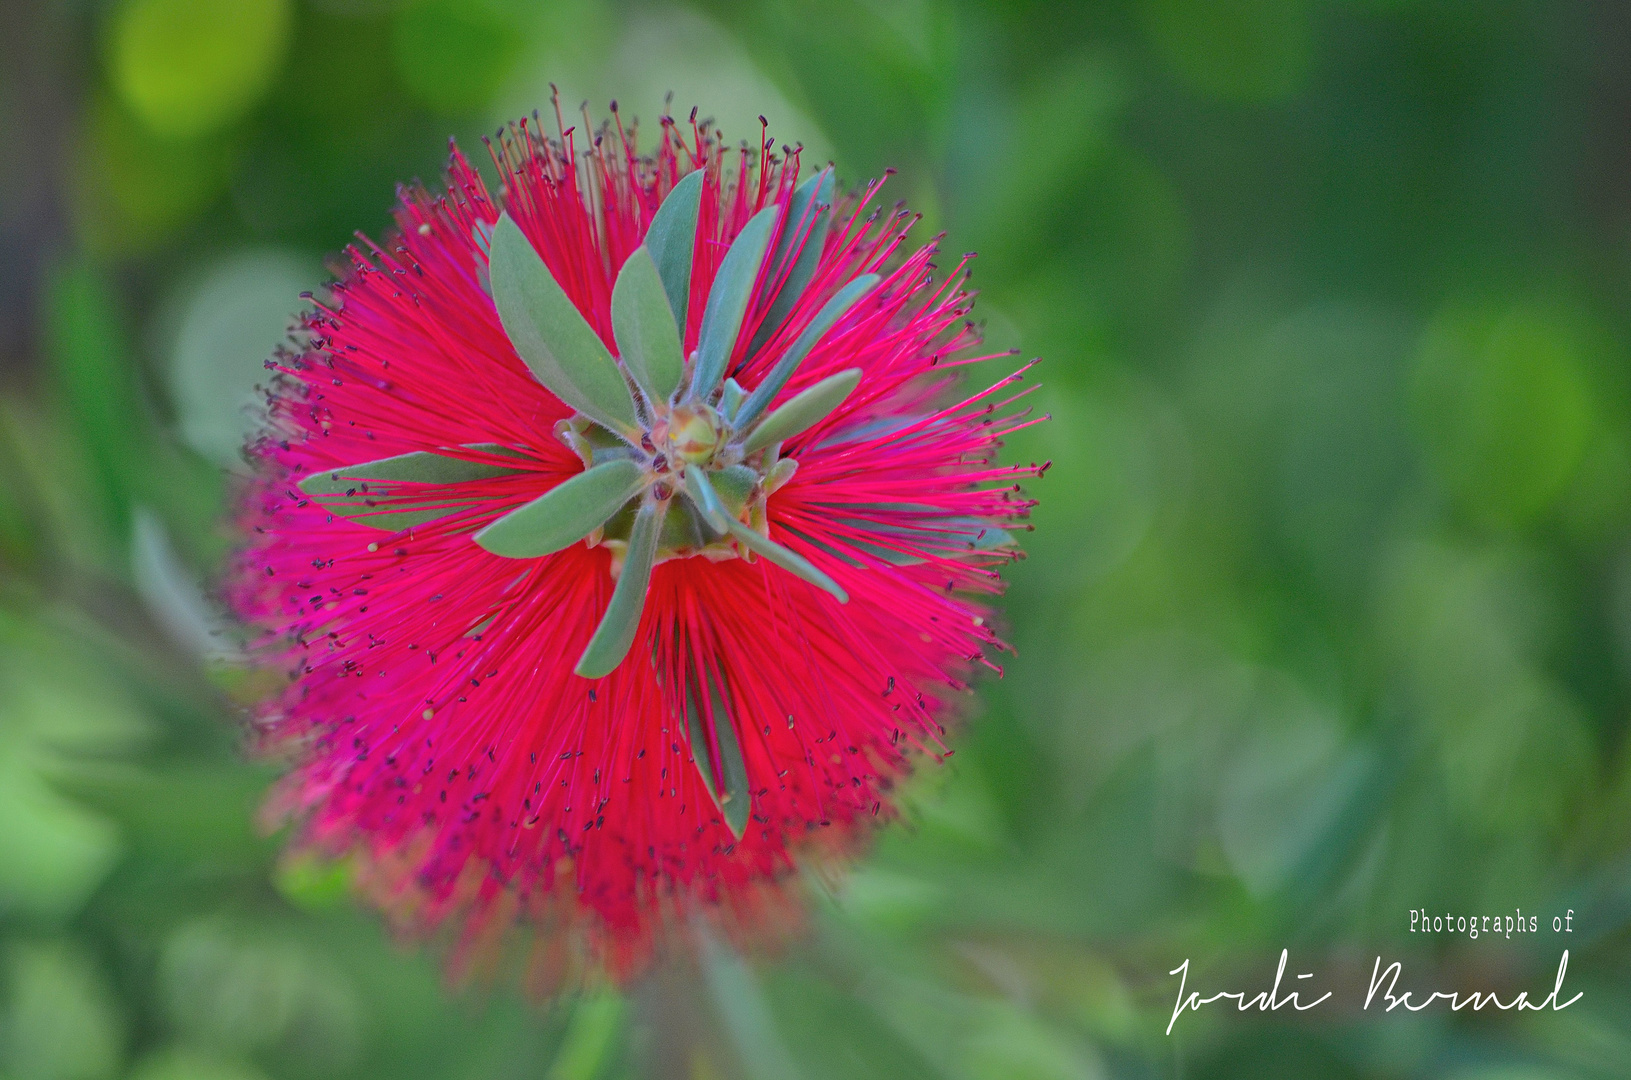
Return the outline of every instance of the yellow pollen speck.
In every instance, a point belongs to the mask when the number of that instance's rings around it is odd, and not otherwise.
[[[429,236],[433,230],[429,222],[421,224],[418,228],[418,233],[422,236]]]
[[[840,755],[836,753],[831,755],[830,759],[832,763],[837,764],[841,763],[842,759]]]
[[[434,715],[433,710],[427,708],[422,713],[422,719],[428,721],[432,719]]]
[[[377,552],[378,548],[377,542],[370,542],[367,546],[367,550],[370,552]]]

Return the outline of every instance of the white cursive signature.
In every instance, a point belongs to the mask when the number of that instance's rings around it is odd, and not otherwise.
[[[1381,1002],[1386,1013],[1400,1007],[1418,1013],[1437,1002],[1446,1002],[1454,1012],[1470,1006],[1477,1012],[1490,1005],[1502,1010],[1559,1011],[1579,1001],[1584,992],[1578,992],[1566,1001],[1561,1000],[1569,959],[1569,950],[1563,950],[1554,985],[1549,994],[1537,1002],[1531,1001],[1527,991],[1519,992],[1510,1002],[1503,1002],[1494,991],[1472,991],[1465,994],[1437,991],[1419,1001],[1412,1000],[1413,991],[1395,992],[1402,970],[1402,962],[1396,961],[1383,968],[1377,955],[1364,1004],[1367,1011],[1373,1003]],[[1272,987],[1253,995],[1246,991],[1221,991],[1203,998],[1200,991],[1187,991],[1188,959],[1168,974],[1181,976],[1178,995],[1166,1032],[1170,1035],[1177,1020],[1185,1011],[1198,1012],[1201,1006],[1227,999],[1234,1001],[1241,1012],[1255,1008],[1262,1012],[1277,1011],[1288,1005],[1298,1011],[1307,1011],[1333,997],[1331,990],[1309,1003],[1303,1003],[1295,990],[1282,998],[1280,991],[1288,959],[1288,949],[1282,951]],[[1299,980],[1313,978],[1312,972],[1296,975]]]
[[[1399,961],[1392,962],[1387,969],[1380,968],[1380,956],[1376,961],[1365,1001],[1367,1011],[1385,980],[1387,988],[1381,992],[1388,1012],[1399,1006],[1418,1012],[1441,999],[1448,1001],[1453,1011],[1459,1011],[1469,1004],[1476,1012],[1491,1004],[1502,1010],[1514,1009],[1540,1011],[1550,1007],[1554,1012],[1566,1008],[1579,1000],[1584,994],[1578,991],[1569,1001],[1558,1004],[1568,965],[1569,951],[1563,950],[1553,990],[1537,1004],[1529,1001],[1527,991],[1521,992],[1509,1003],[1502,1003],[1493,991],[1485,993],[1474,991],[1463,998],[1456,994],[1437,991],[1418,1004],[1412,1003],[1410,991],[1395,996],[1394,989],[1403,967]]]
[[[1288,1004],[1298,1011],[1311,1009],[1333,996],[1330,990],[1315,1001],[1303,1005],[1294,990],[1286,999],[1278,996],[1288,957],[1288,950],[1283,949],[1273,985],[1270,990],[1261,992],[1248,1000],[1246,992],[1221,991],[1209,997],[1201,998],[1198,991],[1185,996],[1189,963],[1188,959],[1168,974],[1182,975],[1177,1002],[1167,1029],[1169,1036],[1175,1023],[1185,1009],[1198,1012],[1199,1006],[1212,1003],[1222,999],[1235,999],[1239,1010],[1243,1012],[1255,1006],[1261,1011],[1276,1011]],[[1298,979],[1313,978],[1312,973],[1296,975]]]

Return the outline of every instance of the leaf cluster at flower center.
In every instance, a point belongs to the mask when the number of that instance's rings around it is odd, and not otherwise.
[[[473,542],[490,554],[518,560],[545,557],[582,541],[612,551],[613,597],[576,670],[586,677],[601,677],[618,666],[633,642],[653,566],[666,560],[700,555],[715,560],[760,557],[847,602],[847,594],[830,576],[770,536],[765,500],[795,474],[796,462],[779,456],[783,442],[812,428],[837,409],[860,382],[859,368],[831,374],[770,409],[811,349],[880,279],[865,273],[846,284],[820,308],[750,393],[726,375],[755,296],[769,305],[746,352],[754,352],[789,316],[812,281],[824,243],[833,176],[825,170],[782,201],[766,204],[741,228],[719,264],[708,292],[694,352],[683,355],[704,174],[699,170],[680,178],[655,212],[642,240],[617,274],[610,301],[615,357],[509,212],[475,236],[487,255],[487,279],[498,317],[517,355],[549,393],[574,411],[555,434],[581,458],[584,470],[474,532]],[[300,482],[303,490],[340,514],[378,507],[367,485],[447,484],[504,474],[505,465],[436,452],[421,452],[312,474]],[[521,447],[481,444],[459,448],[499,458],[525,453]],[[442,501],[443,515],[459,507],[456,501]]]
[[[746,453],[726,414],[704,402],[666,408],[658,406],[637,447],[581,415],[557,424],[557,436],[584,462],[585,472],[627,461],[639,470],[639,489],[586,538],[591,546],[603,545],[613,552],[612,575],[621,576],[630,537],[641,507],[647,499],[664,504],[654,563],[700,555],[715,561],[753,554],[734,538],[732,526],[749,528],[768,544],[767,498],[794,476],[798,462],[778,456],[778,444]],[[491,536],[478,536],[478,542],[491,541]]]

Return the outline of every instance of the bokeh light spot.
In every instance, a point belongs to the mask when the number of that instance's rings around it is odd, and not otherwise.
[[[254,106],[268,89],[284,57],[290,35],[291,11],[288,0],[126,0],[113,19],[110,61],[112,82],[122,100],[155,134],[180,140],[208,133],[233,122]]]
[[[1507,308],[1452,308],[1442,313],[1428,329],[1419,351],[1414,390],[1416,421],[1441,480],[1462,510],[1481,523],[1495,527],[1521,525],[1552,504],[1578,468],[1596,421],[1585,359],[1585,333],[1576,320],[1560,311],[1535,303],[1519,303]]]
[[[316,281],[319,274],[296,256],[279,250],[251,250],[235,254],[210,270],[186,300],[170,361],[170,384],[180,432],[190,446],[222,467],[243,469],[241,451],[246,435],[257,424],[255,388],[271,377],[263,364],[287,335],[299,304],[298,294]]]

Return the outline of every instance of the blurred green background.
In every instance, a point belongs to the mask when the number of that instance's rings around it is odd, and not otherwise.
[[[7,1080],[942,1078],[946,1080],[1269,1077],[1561,1080],[1631,1074],[1631,375],[1631,8],[1611,0],[1132,0],[1092,4],[907,0],[653,4],[612,0],[8,0],[0,13],[0,1071]],[[343,871],[282,861],[253,818],[269,774],[238,757],[241,708],[262,690],[208,596],[232,538],[220,520],[265,358],[351,231],[383,232],[397,181],[438,178],[450,133],[466,141],[546,102],[552,80],[565,99],[655,120],[666,92],[717,117],[728,137],[801,140],[852,184],[880,173],[975,265],[989,340],[1039,355],[1050,422],[1013,440],[1012,460],[1054,460],[1005,608],[1018,657],[983,692],[954,761],[915,783],[906,815],[846,881],[814,882],[809,936],[769,962],[717,951],[630,989],[531,1005],[508,988],[448,988],[435,956],[400,948],[346,897]],[[1556,1014],[1359,1012],[1374,956],[1406,961],[1401,989],[1549,990],[1563,947],[1580,1003]],[[1303,1016],[1204,1011],[1164,1034],[1185,957],[1194,988],[1265,989],[1282,946],[1335,1000]],[[1537,914],[1548,927],[1522,939],[1409,934],[1409,910]],[[1572,908],[1572,935],[1544,932]]]

